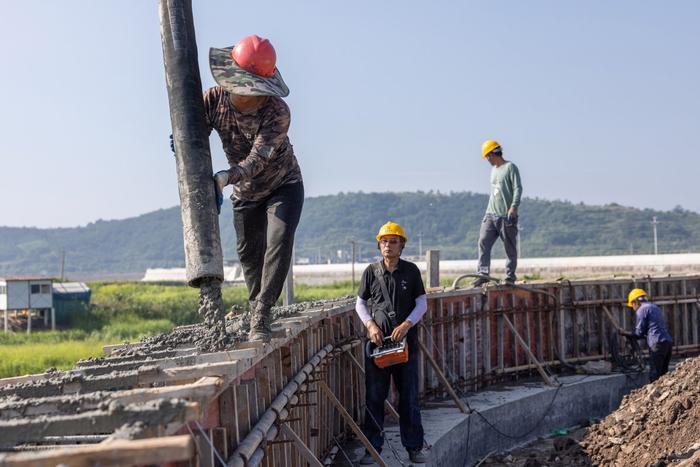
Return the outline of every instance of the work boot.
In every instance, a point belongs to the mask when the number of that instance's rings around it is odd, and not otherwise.
[[[409,458],[412,463],[421,464],[426,463],[427,459],[427,455],[424,450],[419,448],[420,449],[412,450],[408,450]]]
[[[259,308],[252,311],[250,323],[250,329],[248,337],[248,342],[258,342],[269,343],[271,339],[272,334],[270,322],[270,309],[261,309]]]
[[[474,280],[471,284],[472,287],[480,287],[485,284],[489,282],[489,279],[485,276],[480,275],[477,279]]]
[[[508,277],[501,281],[501,285],[515,285],[515,278]]]

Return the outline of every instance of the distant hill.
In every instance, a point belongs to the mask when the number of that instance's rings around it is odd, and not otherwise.
[[[405,254],[418,255],[420,233],[423,249],[439,248],[443,259],[475,258],[479,227],[487,201],[487,195],[464,192],[445,194],[430,192],[392,193],[365,193],[361,192],[306,198],[301,222],[297,232],[296,257],[322,261],[346,259],[350,248],[349,239],[357,240],[358,257],[371,258],[377,250],[373,237],[380,225],[390,218],[406,227],[410,239]],[[0,227],[0,274],[59,274],[62,250],[66,251],[66,275],[142,272],[149,267],[172,267],[184,265],[180,208],[174,207],[127,219],[109,221],[99,220],[84,227],[51,229]],[[653,253],[652,216],[658,216],[659,253],[700,252],[700,214],[678,208],[666,212],[636,209],[613,204],[598,206],[526,198],[521,205],[521,247],[523,256],[569,256]],[[236,260],[231,208],[225,206],[220,219],[225,259]],[[496,246],[496,256],[503,254],[501,247]]]

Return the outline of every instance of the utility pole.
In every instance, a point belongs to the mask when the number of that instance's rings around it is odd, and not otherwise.
[[[522,228],[518,223],[517,228],[516,245],[517,257],[518,259],[522,258],[521,233],[522,229]]]
[[[351,244],[352,248],[352,289],[354,292],[355,288],[355,272],[356,250],[356,240],[352,239],[348,241]]]
[[[653,216],[652,221],[653,230],[654,246],[654,254],[658,256],[658,247],[657,226],[658,222],[656,216]]]
[[[61,271],[60,275],[61,279],[61,282],[64,282],[64,278],[65,260],[65,249],[63,249],[62,252]]]
[[[419,232],[418,236],[419,242],[419,257],[422,257],[423,255],[423,249],[422,242],[423,236],[422,232]]]

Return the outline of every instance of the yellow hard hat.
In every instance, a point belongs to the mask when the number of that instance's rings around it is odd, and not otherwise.
[[[639,288],[634,288],[636,289],[631,290],[628,295],[628,301],[627,306],[631,308],[633,307],[633,302],[641,297],[645,297],[648,295],[647,294],[644,290]]]
[[[382,237],[389,235],[396,235],[402,237],[406,242],[408,239],[406,236],[403,228],[398,224],[391,221],[389,221],[380,228],[379,232],[376,236],[376,240],[380,241]]]
[[[497,149],[501,148],[500,144],[497,141],[493,140],[486,140],[482,145],[482,158],[486,159],[487,155],[494,150]]]

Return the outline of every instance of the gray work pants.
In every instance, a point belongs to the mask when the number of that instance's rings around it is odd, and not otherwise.
[[[290,265],[292,257],[295,231],[299,221],[304,201],[304,193],[303,182],[281,186],[266,198],[255,202],[237,200],[233,201],[234,214],[233,219],[237,240],[237,251],[248,290],[251,308],[256,306],[264,313],[269,313],[270,308],[275,304],[281,293]]]
[[[478,249],[479,258],[478,261],[478,273],[488,275],[490,272],[491,250],[497,238],[501,238],[504,244],[505,250],[507,256],[506,267],[506,275],[508,279],[516,280],[517,254],[517,219],[509,221],[507,217],[503,217],[492,214],[486,214],[482,221],[479,238]]]

